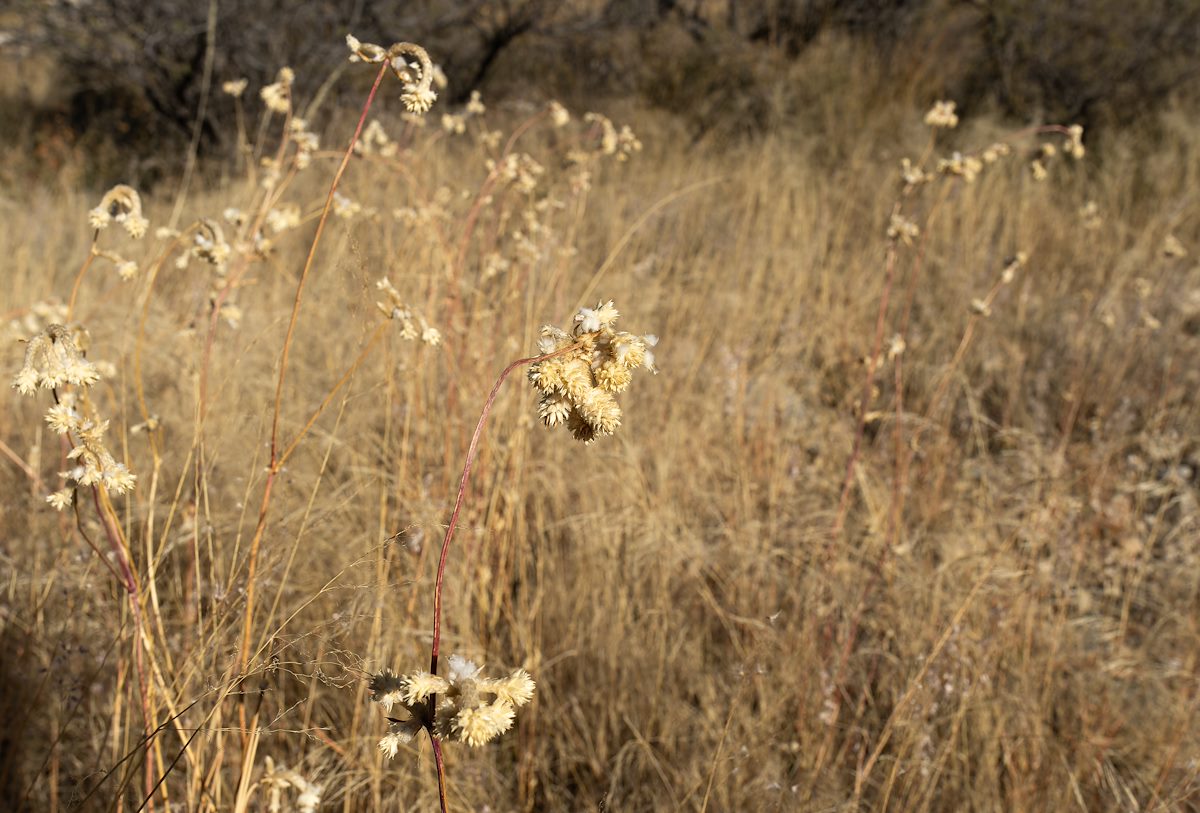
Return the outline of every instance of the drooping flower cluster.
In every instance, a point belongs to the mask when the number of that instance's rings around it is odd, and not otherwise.
[[[145,235],[149,222],[142,214],[140,197],[134,188],[125,185],[117,185],[107,192],[98,206],[88,212],[89,226],[98,232],[105,229],[113,222],[119,223],[132,238],[139,239]],[[93,244],[92,251],[94,257],[111,262],[124,282],[130,280],[138,273],[138,264],[115,251],[99,248]]]
[[[1060,151],[1053,143],[1047,141],[1042,143],[1030,158],[1030,171],[1035,181],[1042,181],[1048,177],[1048,166]],[[1066,139],[1061,148],[1061,152],[1075,160],[1081,160],[1087,153],[1082,141],[1083,133],[1083,127],[1077,124],[1066,127]]]
[[[496,679],[481,677],[482,668],[466,658],[455,655],[448,659],[448,674],[445,678],[424,671],[400,677],[386,669],[371,678],[372,700],[381,704],[389,715],[395,706],[403,707],[408,716],[404,718],[391,718],[390,732],[380,740],[379,749],[390,758],[394,757],[402,744],[408,743],[424,728],[431,728],[439,738],[458,740],[472,746],[481,746],[511,729],[517,709],[531,701],[535,688],[534,681],[525,669],[518,669],[505,678]],[[436,713],[431,707],[436,695]]]
[[[60,324],[51,324],[41,333],[28,340],[22,368],[14,378],[12,386],[25,395],[32,395],[38,387],[55,388],[68,384],[87,387],[99,380],[100,375],[95,366],[85,358],[79,349],[70,329]]]
[[[236,99],[242,96],[248,85],[248,80],[245,78],[237,78],[239,79],[225,81],[222,85],[222,92]]]
[[[89,211],[88,218],[90,227],[98,231],[103,230],[113,222],[119,223],[133,239],[139,239],[145,235],[149,222],[143,215],[140,197],[135,189],[127,185],[121,184],[113,187],[106,193],[97,207]]]
[[[175,263],[180,269],[185,268],[190,257],[202,260],[223,273],[232,251],[218,222],[208,218],[203,218],[197,223],[192,243],[188,251],[181,254]]]
[[[429,325],[424,316],[404,301],[399,292],[385,276],[376,283],[376,288],[386,295],[388,302],[380,301],[376,303],[378,309],[391,319],[399,322],[401,326],[400,334],[402,338],[409,340],[419,339],[430,346],[436,346],[441,343],[442,337],[438,329]]]
[[[440,72],[436,69],[424,48],[413,43],[402,42],[394,44],[387,49],[375,44],[362,42],[347,33],[346,42],[351,52],[350,61],[354,62],[379,63],[386,62],[405,88],[400,98],[410,113],[423,114],[429,111],[438,95],[432,87]],[[405,57],[412,57],[411,62]]]
[[[912,246],[914,241],[920,234],[920,228],[915,222],[898,214],[892,214],[886,234],[889,240],[898,240],[908,246]]]
[[[584,120],[599,130],[599,142],[598,151],[604,155],[611,156],[615,155],[618,161],[626,161],[634,153],[642,151],[643,145],[628,125],[624,125],[618,130],[612,121],[605,115],[593,112],[585,113]],[[552,116],[557,122],[561,117],[561,113],[552,108]]]
[[[237,242],[236,249],[227,242],[222,228],[216,220],[209,218],[202,218],[192,224],[183,232],[163,226],[156,231],[157,238],[164,240],[181,240],[185,234],[190,234],[190,240],[182,243],[185,247],[174,261],[175,268],[182,270],[188,268],[192,259],[198,259],[211,266],[214,273],[211,281],[209,300],[214,307],[221,301],[220,313],[223,319],[235,329],[241,321],[241,309],[230,300],[228,293],[222,296],[227,281],[228,261],[235,251],[240,255],[253,254],[259,258],[265,258],[273,248],[273,243],[258,230],[248,241]],[[228,223],[238,228],[244,225],[247,219],[246,213],[234,207],[227,207],[221,215]]]
[[[966,183],[973,183],[984,168],[984,164],[981,159],[973,155],[965,155],[960,152],[956,151],[947,158],[939,159],[936,170],[943,175],[952,175],[962,177]]]
[[[392,70],[404,85],[404,91],[401,96],[401,100],[409,112],[420,115],[429,111],[438,95],[432,88],[435,77],[434,67],[426,51],[418,45],[407,43],[401,43],[390,48]],[[413,62],[405,61],[404,54],[416,58]]]
[[[528,376],[531,382],[540,392],[539,415],[548,428],[564,423],[577,439],[590,443],[598,437],[612,434],[620,424],[621,410],[614,396],[628,387],[634,370],[641,367],[657,373],[652,349],[657,343],[657,337],[650,335],[640,336],[612,329],[619,315],[611,300],[594,308],[582,308],[576,316],[573,331],[569,333],[553,326],[543,326],[538,346],[542,354],[562,353],[531,365]]]
[[[85,416],[81,411],[79,400],[73,393],[60,398],[60,402],[47,411],[46,420],[52,430],[61,435],[70,435],[75,442],[67,457],[77,462],[74,467],[61,475],[66,479],[73,480],[81,486],[103,485],[108,491],[118,494],[126,493],[134,487],[136,476],[130,472],[125,464],[118,462],[104,444],[103,436],[109,425],[108,421]],[[60,509],[70,502],[71,488],[65,488],[47,498],[48,502]]]
[[[935,129],[941,128],[952,129],[956,127],[959,121],[956,111],[956,103],[952,101],[938,100],[926,114],[923,122],[928,126]]]
[[[56,402],[47,412],[45,420],[54,432],[70,437],[72,448],[66,457],[76,462],[72,468],[61,475],[64,479],[73,480],[81,486],[101,485],[113,493],[121,494],[133,489],[136,478],[123,463],[118,462],[104,444],[103,437],[109,422],[99,419],[89,407],[80,393],[100,379],[100,370],[84,357],[79,345],[82,329],[77,332],[61,324],[53,324],[29,340],[22,368],[14,378],[12,385],[23,394],[33,395],[39,387],[56,390]],[[72,502],[73,488],[66,487],[46,497],[49,503],[60,510]],[[67,385],[73,385],[77,390],[59,391]]]
[[[275,83],[263,87],[260,92],[261,97],[269,110],[276,113],[287,114],[291,108],[291,91],[295,78],[295,73],[291,68],[285,66],[279,70]]]

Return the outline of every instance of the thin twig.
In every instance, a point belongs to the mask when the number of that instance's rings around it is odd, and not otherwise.
[[[325,205],[298,282],[292,311],[282,351],[273,412],[271,435],[271,457],[259,517],[249,550],[243,628],[238,660],[238,672],[245,672],[249,651],[253,616],[258,553],[262,542],[274,479],[282,467],[278,434],[288,359],[302,300],[304,287],[315,257],[332,205],[334,195],[353,153],[353,149],[361,134],[368,113],[387,69],[386,63],[380,69],[362,110],[358,123],[329,189]]]

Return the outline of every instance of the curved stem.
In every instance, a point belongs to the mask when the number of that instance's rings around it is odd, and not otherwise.
[[[77,273],[72,289],[68,303],[67,312],[67,321],[69,322],[73,316],[78,295],[84,275],[94,260],[96,255],[96,244],[100,230],[95,230],[93,234],[92,242],[86,259]]]
[[[563,355],[579,348],[576,343],[550,353],[516,360],[505,367],[493,386],[485,402],[468,449],[453,510],[442,543],[435,583],[433,629],[429,673],[437,674],[439,661],[444,577],[450,543],[457,525],[478,446],[486,422],[500,388],[512,371],[520,366]],[[433,730],[431,720],[427,725],[433,747],[437,767],[440,805],[442,813],[447,813],[445,769],[439,740]],[[437,695],[431,695],[428,700],[432,715],[436,718]]]
[[[441,623],[443,600],[443,584],[450,543],[457,525],[469,481],[478,444],[495,399],[502,384],[513,370],[520,366],[556,357],[578,348],[574,344],[547,354],[519,359],[509,364],[500,375],[490,391],[474,431],[467,453],[453,510],[443,539],[435,583],[434,616],[430,673],[437,674],[440,646]],[[433,702],[436,709],[436,697]]]
[[[441,813],[449,813],[444,759],[440,741],[434,733],[430,730],[430,735],[435,761],[437,773],[439,801]]]

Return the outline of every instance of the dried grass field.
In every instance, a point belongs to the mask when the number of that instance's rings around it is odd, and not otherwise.
[[[1118,133],[1086,153],[1071,122],[1019,126],[904,98],[876,111],[842,98],[812,109],[821,122],[743,142],[691,141],[672,117],[631,104],[596,115],[539,100],[428,105],[432,72],[412,49],[380,56],[360,45],[356,81],[382,80],[349,153],[363,107],[342,110],[315,133],[285,76],[214,92],[210,103],[237,113],[236,149],[219,162],[170,155],[177,174],[147,190],[96,188],[65,170],[58,182],[6,188],[1,205],[0,363],[9,382],[0,410],[0,715],[0,808],[43,811],[437,810],[474,811],[1187,811],[1200,807],[1200,404],[1200,131],[1186,114],[1164,111],[1153,151]],[[439,557],[454,513],[440,600],[440,676],[429,675]],[[511,361],[554,354],[516,367],[496,391],[475,449],[471,438],[495,384]]]

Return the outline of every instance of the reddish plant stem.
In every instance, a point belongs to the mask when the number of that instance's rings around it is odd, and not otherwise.
[[[534,363],[562,355],[576,349],[578,345],[571,345],[554,352],[532,357],[522,358],[512,362],[503,370],[493,386],[486,400],[469,445],[454,506],[442,543],[435,583],[433,628],[429,672],[437,675],[440,651],[444,577],[449,548],[465,499],[474,460],[485,425],[501,386],[514,369],[526,364]],[[432,744],[436,762],[441,813],[447,813],[445,768],[440,742],[433,728],[436,717],[437,695],[430,695],[429,702],[431,716],[426,725]]]
[[[150,756],[150,742],[153,732],[143,652],[143,621],[140,603],[140,589],[129,559],[122,535],[107,500],[101,500],[100,486],[92,486],[93,501],[119,566],[122,581],[134,621],[134,656],[147,750],[144,773],[149,809],[153,810],[153,760]]]
[[[447,798],[447,790],[444,758],[440,742],[436,736],[430,731],[431,742],[434,755],[437,773],[439,801],[441,813],[449,813]]]
[[[270,463],[259,517],[248,555],[246,602],[237,670],[244,673],[248,661],[255,599],[254,585],[259,551],[264,533],[272,486],[275,478],[282,466],[278,435],[288,360],[302,301],[303,291],[332,206],[333,197],[347,167],[364,126],[370,108],[387,69],[386,63],[379,71],[362,110],[358,123],[329,189],[326,202],[298,282],[292,311],[282,351],[272,418]]]
[[[430,672],[437,675],[440,647],[444,578],[449,548],[463,506],[476,452],[488,417],[500,388],[511,372],[519,366],[538,362],[564,354],[576,348],[576,344],[548,354],[519,359],[509,364],[502,372],[493,386],[486,400],[469,445],[453,510],[443,539],[435,583],[434,616],[430,664]],[[436,709],[436,697],[433,704]]]
[[[273,465],[278,458],[278,428],[288,359],[301,304],[304,287],[313,263],[331,209],[334,195],[352,156],[354,146],[357,142],[365,125],[365,121],[374,99],[387,70],[387,63],[379,70],[365,103],[355,130],[330,187],[325,205],[317,225],[316,231],[297,286],[294,305],[289,322],[281,357],[272,424],[271,455]]]
[[[489,172],[476,195],[461,234],[448,281],[449,285],[447,315],[448,321],[459,321],[463,315],[461,284],[470,243],[486,201],[490,196],[500,174],[500,163],[511,154],[518,139],[547,114],[543,111],[531,117],[516,128],[507,141],[494,168]],[[452,415],[457,413],[458,393],[456,382],[452,380],[446,388],[447,413]],[[463,360],[464,345],[458,356],[460,367]],[[447,455],[451,454],[451,445],[446,443]]]
[[[456,256],[452,281],[455,285],[457,295],[457,284],[462,272],[473,232],[484,203],[499,175],[499,161],[497,161],[497,168],[491,171],[485,180],[476,196],[462,232]],[[501,161],[510,154],[517,140],[530,128],[546,114],[540,112],[522,123],[509,138],[500,156]]]

